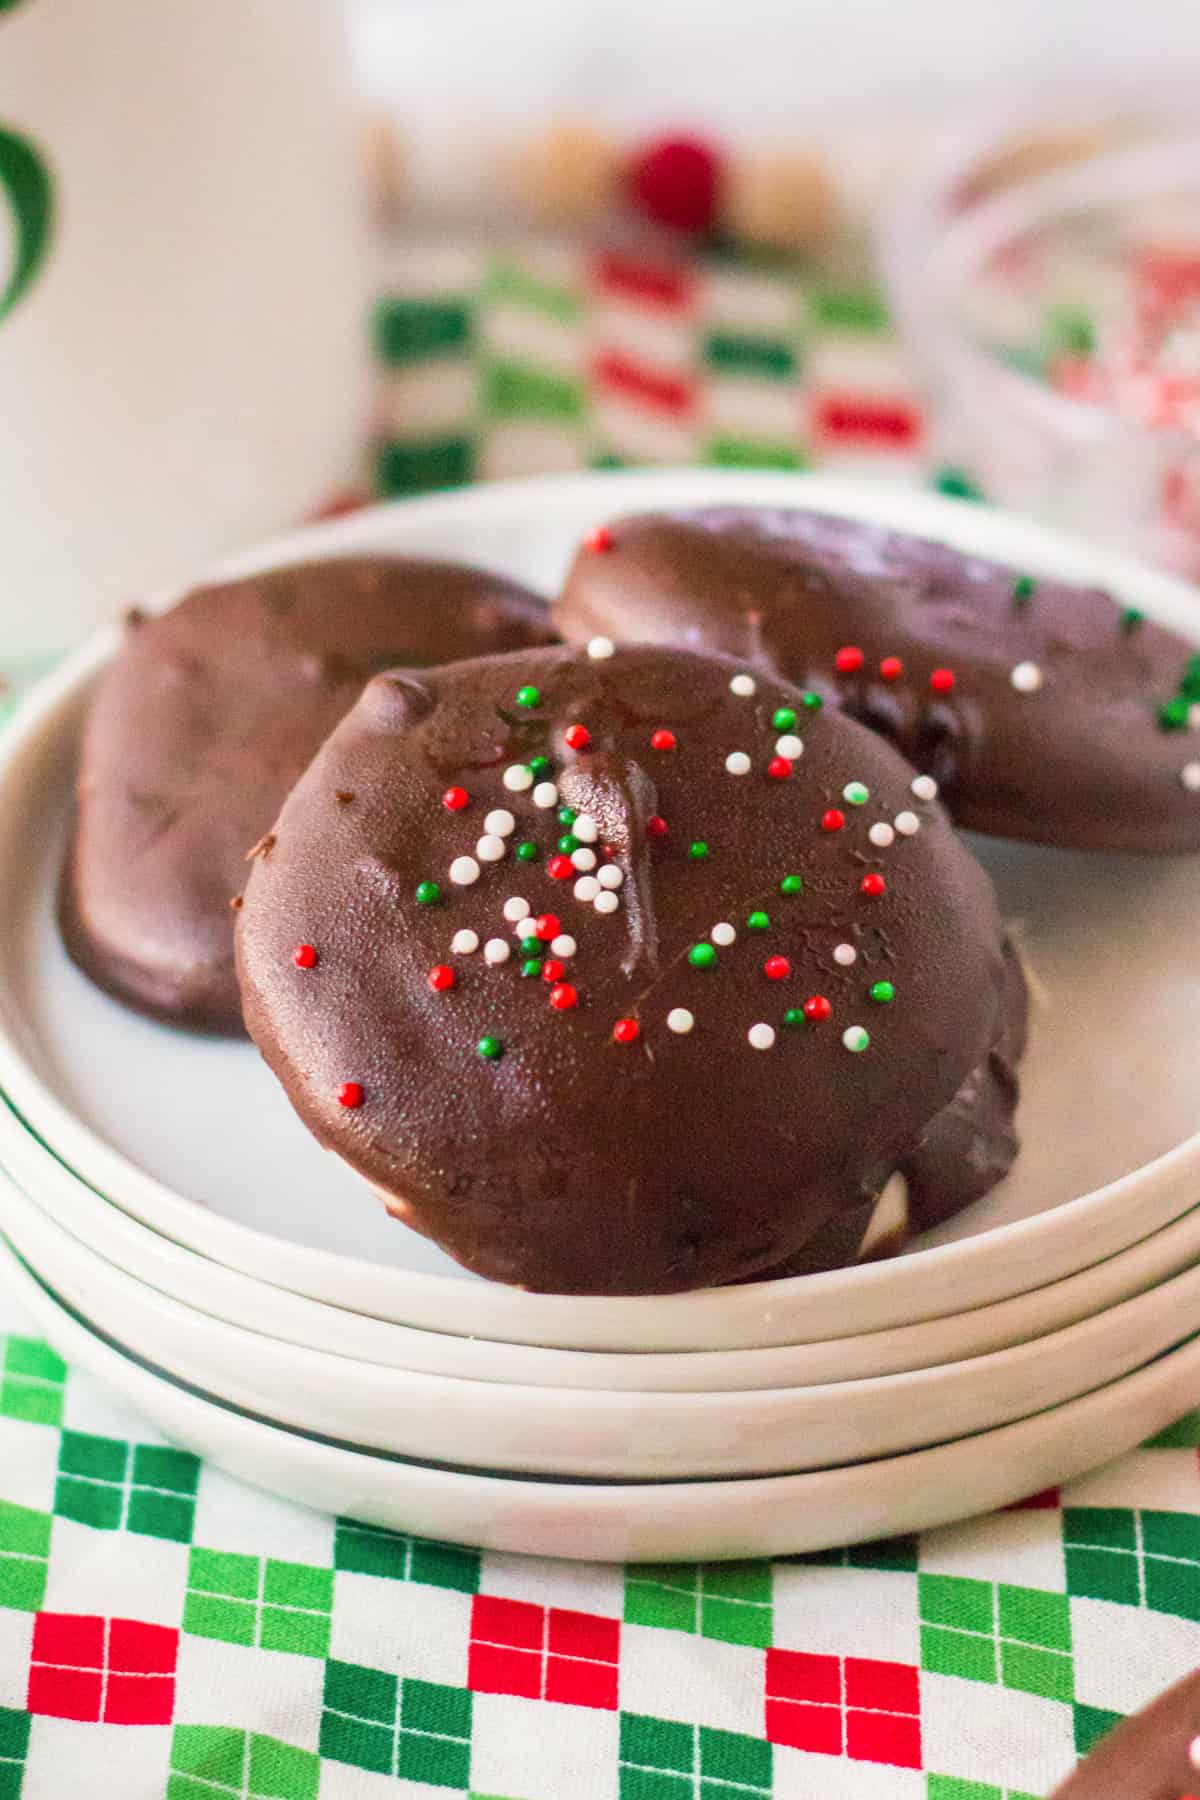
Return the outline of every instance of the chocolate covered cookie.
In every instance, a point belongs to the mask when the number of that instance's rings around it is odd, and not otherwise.
[[[433,663],[554,641],[544,606],[533,594],[497,576],[452,564],[363,556],[296,566],[194,592],[162,617],[131,614],[122,648],[102,682],[87,723],[78,788],[78,817],[61,889],[60,918],[69,953],[97,983],[127,1003],[177,1025],[227,1032],[242,1030],[229,905],[244,884],[247,851],[270,825],[290,786],[374,673],[397,663]]]
[[[874,729],[939,781],[944,802],[963,827],[1044,844],[1110,851],[1200,851],[1200,656],[1196,647],[1099,591],[1044,579],[873,525],[805,511],[722,507],[625,517],[590,534],[574,562],[557,615],[566,638],[581,643],[600,633],[622,642],[678,643],[724,651],[795,682]]]
[[[1023,1041],[1024,984],[1005,946],[992,887],[935,802],[936,784],[840,712],[808,709],[796,688],[722,657],[594,644],[590,652],[550,650],[375,678],[293,790],[253,866],[237,928],[246,1025],[310,1130],[383,1192],[392,1211],[481,1275],[547,1292],[656,1293],[845,1264],[858,1256],[890,1177],[905,1176],[913,1224],[939,1219],[992,1186],[1013,1159],[1014,1065]]]

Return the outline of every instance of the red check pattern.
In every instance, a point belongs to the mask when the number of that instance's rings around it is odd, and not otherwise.
[[[774,1649],[767,1651],[765,1678],[765,1734],[771,1742],[814,1753],[910,1768],[922,1767],[919,1669],[895,1662]]]
[[[618,1668],[620,1656],[620,1621],[611,1618],[488,1595],[474,1596],[467,1682],[472,1691],[504,1694],[613,1711],[618,1706]]]
[[[179,1631],[130,1619],[43,1612],[35,1617],[26,1706],[30,1713],[75,1720],[128,1725],[165,1725],[173,1720]]]

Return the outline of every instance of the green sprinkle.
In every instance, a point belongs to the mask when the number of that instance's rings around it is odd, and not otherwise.
[[[870,1040],[869,1034],[866,1029],[860,1026],[854,1026],[847,1029],[843,1036],[843,1042],[846,1048],[853,1053],[859,1053],[869,1048]]]
[[[1187,699],[1183,697],[1175,697],[1160,708],[1158,714],[1158,724],[1163,731],[1184,730],[1188,728],[1190,707]]]
[[[561,806],[557,812],[557,820],[565,829],[574,825],[577,815],[576,810],[568,806]]]
[[[579,841],[572,833],[567,833],[558,838],[557,848],[560,853],[570,855],[580,847]]]
[[[533,685],[525,685],[519,689],[516,698],[517,704],[524,708],[535,708],[539,706],[541,699],[540,689]]]
[[[1031,599],[1035,591],[1036,583],[1034,579],[1026,574],[1016,578],[1012,588],[1012,599],[1018,605],[1023,605]]]
[[[790,732],[795,725],[797,717],[796,712],[791,707],[782,707],[775,710],[772,719],[772,724],[774,729],[781,732]]]
[[[441,897],[440,885],[434,881],[426,880],[419,883],[415,891],[415,897],[418,904],[425,906],[437,905]]]
[[[535,959],[539,961],[548,953],[548,947],[544,942],[531,935],[520,940],[521,953],[527,959]]]
[[[803,1007],[789,1007],[783,1015],[783,1022],[786,1027],[794,1029],[803,1027],[806,1022]]]
[[[870,998],[877,1003],[884,1004],[890,1003],[895,998],[895,987],[889,980],[878,980],[870,988]]]
[[[792,896],[803,894],[803,880],[799,874],[788,874],[780,880],[780,892],[785,895]]]
[[[747,928],[753,930],[765,930],[769,928],[770,922],[768,914],[764,911],[754,911],[747,918]]]
[[[485,1035],[477,1042],[477,1051],[480,1057],[486,1060],[497,1060],[502,1057],[504,1049],[501,1040],[491,1035]]]
[[[536,957],[530,957],[523,961],[521,968],[521,974],[523,978],[534,977],[540,975],[542,966],[541,959]]]
[[[944,466],[936,472],[933,485],[938,492],[946,496],[973,501],[981,501],[984,497],[982,489],[964,470],[951,466]]]
[[[691,947],[688,953],[688,961],[692,966],[700,968],[710,968],[717,962],[717,950],[709,943],[699,943]]]
[[[1187,663],[1180,686],[1180,695],[1191,701],[1200,700],[1200,656],[1193,656]]]
[[[543,776],[550,770],[550,761],[545,755],[532,757],[527,765],[535,778]]]
[[[1120,629],[1127,634],[1131,634],[1139,628],[1145,621],[1146,614],[1140,609],[1131,607],[1123,610],[1120,616]]]
[[[820,711],[824,703],[821,695],[815,691],[807,690],[802,695],[802,704],[809,710],[815,712]]]
[[[531,862],[537,860],[539,853],[536,844],[531,841],[526,840],[517,845],[515,853],[517,859],[523,862]]]
[[[706,841],[696,840],[689,845],[688,856],[693,860],[706,860],[709,855],[709,847]]]
[[[843,790],[843,797],[847,803],[857,806],[865,804],[869,798],[869,790],[863,783],[855,781],[846,785]]]

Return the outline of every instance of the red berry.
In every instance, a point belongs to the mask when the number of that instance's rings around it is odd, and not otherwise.
[[[659,815],[652,815],[647,819],[645,827],[646,835],[651,838],[664,838],[668,833],[668,826],[666,820]]]
[[[293,955],[293,960],[296,966],[301,969],[311,969],[317,966],[319,959],[319,955],[315,947],[307,943],[302,943],[295,948]]]
[[[364,1090],[361,1084],[355,1081],[347,1081],[338,1088],[336,1097],[341,1107],[353,1110],[363,1105],[364,1095]]]
[[[956,680],[954,672],[947,668],[937,668],[930,674],[930,686],[933,691],[939,694],[947,694],[954,689]]]
[[[673,732],[664,728],[660,728],[653,733],[650,739],[650,747],[657,751],[671,751],[677,747],[677,740]]]
[[[439,992],[447,991],[455,986],[457,978],[454,970],[448,965],[435,965],[430,971],[427,978],[430,988]]]
[[[574,986],[568,983],[559,983],[552,988],[549,998],[551,1006],[557,1010],[568,1010],[574,1008],[578,1002],[578,994]]]
[[[465,809],[469,803],[469,795],[466,789],[460,786],[452,786],[445,791],[442,797],[443,806],[448,810],[455,812]]]
[[[539,941],[548,942],[560,934],[561,926],[558,916],[548,913],[537,917],[535,923],[535,934]]]
[[[637,208],[658,223],[682,232],[705,232],[715,223],[721,169],[716,151],[702,140],[681,135],[652,141],[632,156],[628,176],[630,196]]]
[[[767,767],[767,773],[770,778],[777,780],[787,779],[791,775],[793,766],[791,761],[781,756],[776,756],[771,759]]]
[[[555,959],[546,959],[542,964],[541,976],[544,981],[552,985],[561,982],[565,972],[565,966],[562,961]]]
[[[847,675],[859,672],[862,668],[865,660],[863,651],[858,646],[844,646],[838,650],[835,656],[835,668],[839,674]]]
[[[825,996],[815,995],[809,997],[804,1003],[803,1009],[806,1019],[811,1023],[819,1023],[829,1019],[832,1013],[832,1007],[830,1002]]]
[[[865,874],[860,883],[860,891],[864,896],[874,898],[882,896],[886,891],[886,883],[883,875],[876,872]]]
[[[568,727],[564,733],[564,742],[570,748],[577,751],[587,749],[591,742],[591,734],[585,726],[579,723],[575,723]]]
[[[587,533],[583,540],[583,548],[589,552],[603,553],[613,549],[613,538],[610,530],[602,525],[594,528]]]
[[[764,965],[764,971],[767,977],[772,980],[783,980],[790,974],[790,963],[783,955],[773,955],[767,959]]]
[[[845,825],[845,815],[840,809],[831,808],[824,813],[821,820],[822,829],[827,832],[836,832],[842,830]]]
[[[640,1028],[638,1022],[631,1018],[621,1018],[614,1025],[612,1035],[615,1042],[625,1045],[635,1042],[640,1034]]]
[[[903,665],[901,659],[895,656],[889,656],[882,660],[879,667],[879,672],[882,679],[890,682],[899,679],[903,671]]]
[[[575,875],[576,871],[570,856],[563,854],[557,854],[548,861],[547,870],[552,878],[558,880],[566,880]]]

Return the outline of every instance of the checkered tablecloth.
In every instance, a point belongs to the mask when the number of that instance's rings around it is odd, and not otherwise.
[[[412,1539],[272,1500],[174,1448],[87,1376],[67,1368],[0,1294],[0,1800],[446,1800],[1039,1800],[1102,1732],[1192,1667],[1200,1652],[1200,1412],[1111,1468],[1000,1515],[848,1552],[733,1566],[612,1568],[490,1554]],[[381,367],[370,460],[379,488],[397,494],[483,476],[647,460],[869,466],[894,479],[930,479],[938,449],[874,292],[844,279],[731,266],[672,267],[627,256],[529,246],[502,256],[452,248],[390,253],[375,329]],[[970,492],[969,477],[943,468],[943,488]]]

